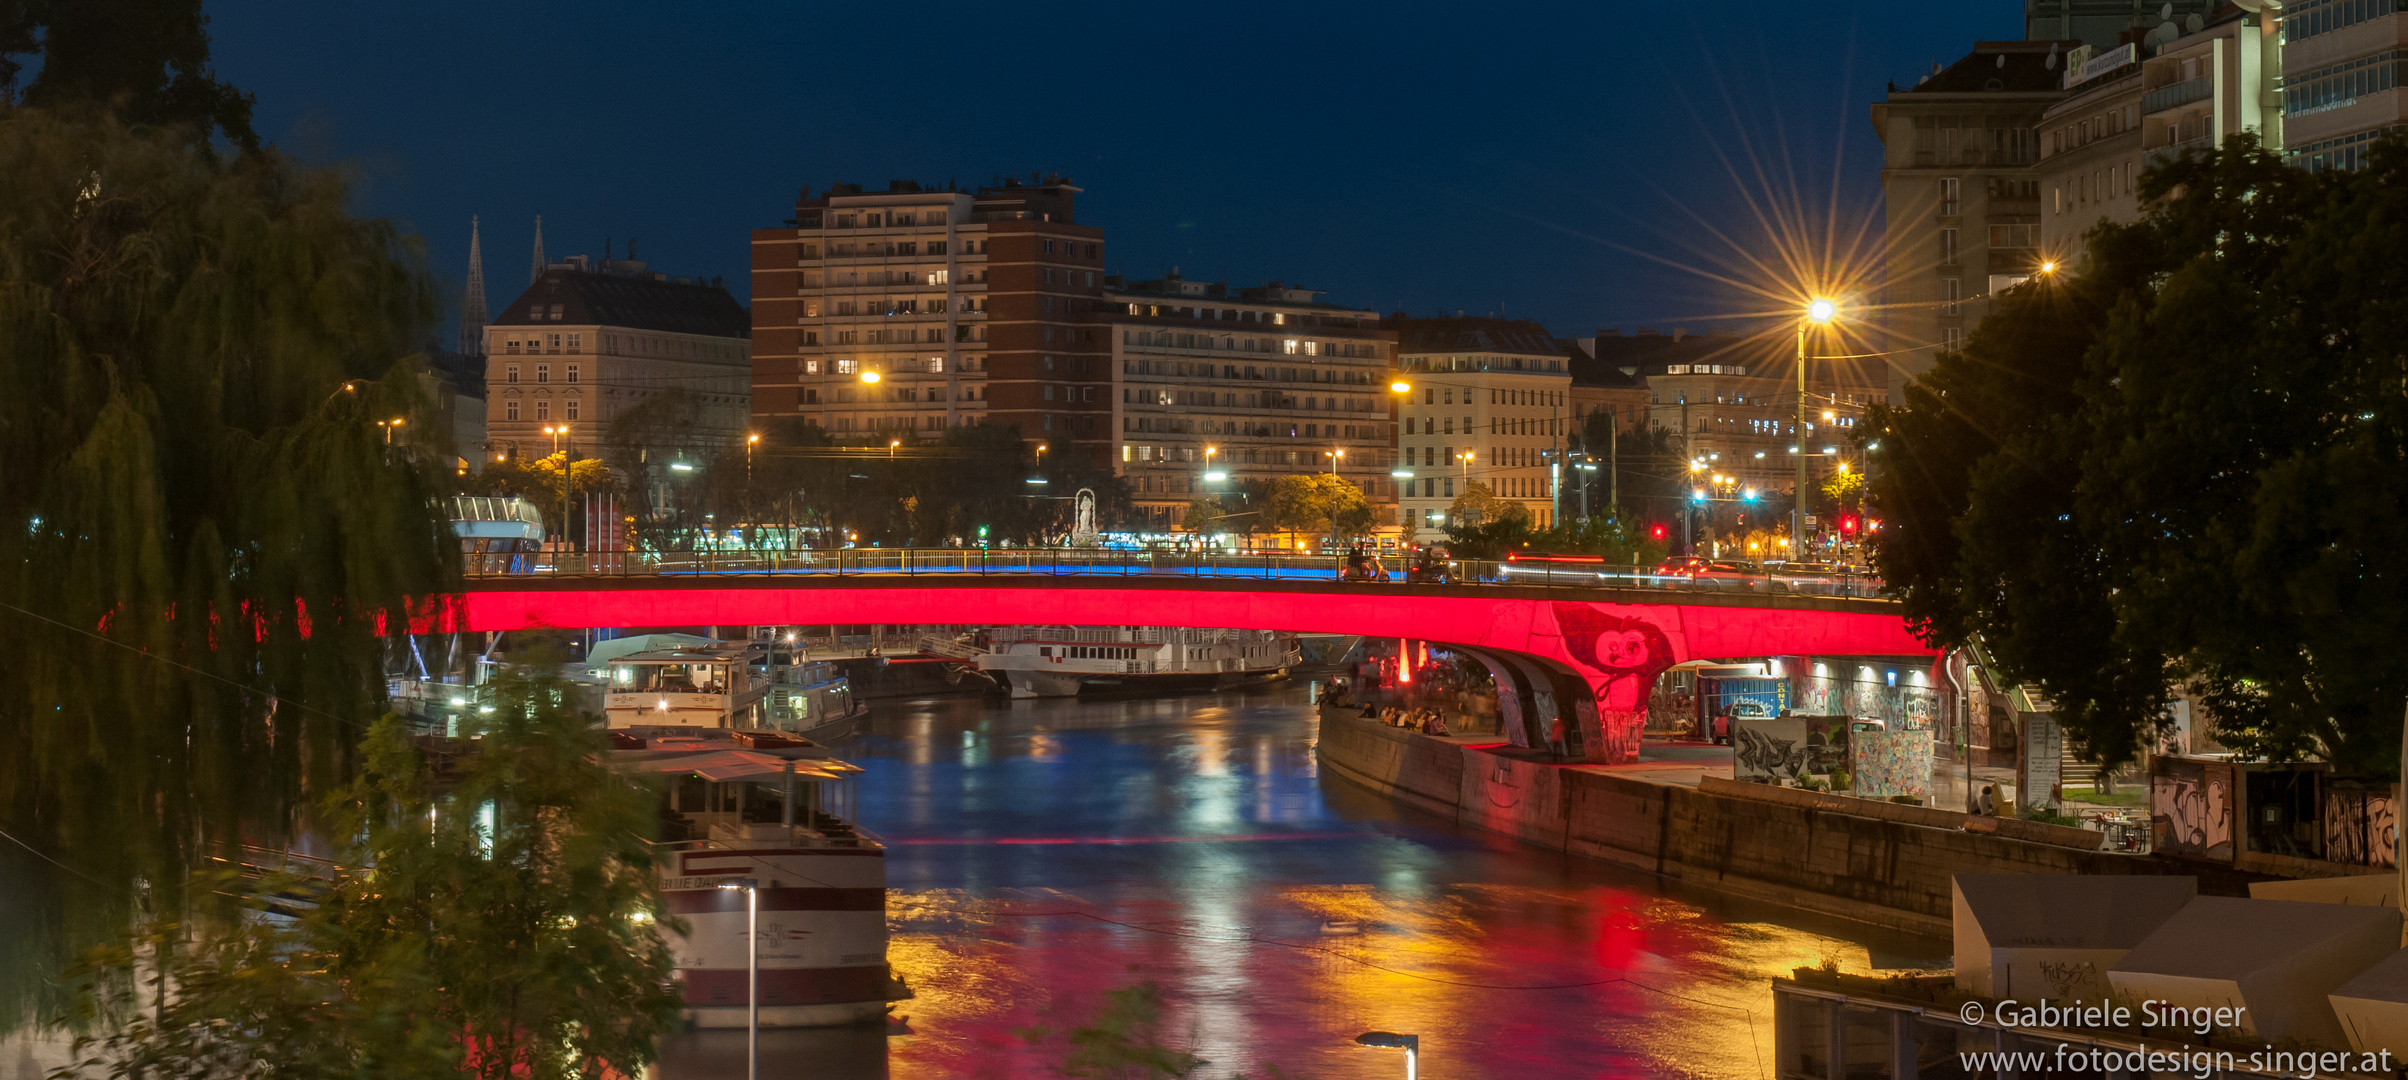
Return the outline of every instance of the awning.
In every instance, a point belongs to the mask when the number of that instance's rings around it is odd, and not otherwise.
[[[713,782],[758,781],[782,779],[790,764],[796,778],[807,780],[831,780],[841,778],[842,772],[859,772],[859,768],[848,764],[807,759],[789,759],[750,751],[724,750],[691,754],[655,755],[645,751],[624,752],[614,764],[620,771],[641,774],[674,775],[696,775]],[[842,771],[831,766],[843,765]]]

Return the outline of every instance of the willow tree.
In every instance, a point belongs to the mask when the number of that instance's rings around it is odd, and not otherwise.
[[[418,404],[407,360],[438,314],[416,254],[392,224],[354,218],[338,175],[300,167],[271,151],[220,160],[181,129],[133,129],[104,114],[0,109],[0,529],[0,731],[0,827],[50,861],[25,861],[105,901],[59,903],[82,919],[108,919],[131,881],[176,882],[203,855],[289,836],[304,798],[344,777],[359,728],[380,711],[386,638],[411,600],[443,589],[449,572],[430,473],[384,442],[375,419],[411,415]]]

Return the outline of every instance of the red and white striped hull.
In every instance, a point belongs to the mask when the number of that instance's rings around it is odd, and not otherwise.
[[[754,846],[682,851],[663,869],[665,908],[690,926],[687,934],[668,937],[683,988],[688,1019],[698,1027],[744,1027],[747,1023],[747,894],[717,886],[732,877],[759,880],[759,984],[761,1025],[777,1027],[829,1026],[882,1018],[890,1002],[910,995],[892,979],[886,960],[885,851],[873,844],[851,847],[792,847],[757,841]]]

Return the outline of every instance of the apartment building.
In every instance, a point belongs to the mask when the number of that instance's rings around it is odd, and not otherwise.
[[[2293,164],[2313,170],[2359,168],[2370,145],[2382,135],[2408,125],[2408,89],[2403,88],[2402,65],[2408,62],[2408,16],[2395,0],[2293,0],[2247,16],[2254,22],[2261,42],[2275,40],[2279,28],[2282,139],[2285,156]],[[2280,28],[2262,25],[2277,7],[2280,17]]]
[[[1471,482],[1485,483],[1496,496],[1520,504],[1539,528],[1556,523],[1563,451],[1572,428],[1572,379],[1566,351],[1543,326],[1531,321],[1462,316],[1418,318],[1397,314],[1381,320],[1380,327],[1395,334],[1399,374],[1412,388],[1397,404],[1400,521],[1418,542],[1442,541],[1453,502]]]
[[[1230,491],[1239,483],[1305,472],[1330,472],[1354,482],[1374,505],[1379,521],[1394,521],[1393,437],[1388,382],[1395,356],[1395,335],[1381,329],[1376,313],[1322,302],[1320,292],[1275,281],[1259,287],[1231,289],[1224,283],[1185,280],[1174,267],[1166,278],[1133,282],[1109,279],[1100,309],[1082,319],[1105,330],[1118,380],[1112,425],[1120,441],[1115,463],[1153,529],[1177,527],[1194,497]]]
[[[982,422],[1015,426],[1028,440],[1104,463],[1115,446],[1112,345],[1100,326],[1075,319],[1097,309],[1103,291],[1103,230],[1075,221],[1076,185],[1057,176],[1004,179],[968,192],[892,180],[882,192],[842,183],[816,194],[804,188],[787,226],[753,233],[753,416],[763,419],[801,417],[818,424],[844,443],[933,436],[948,427]]]
[[[2086,46],[2076,52],[2067,72],[2067,96],[2048,108],[2040,119],[2040,184],[2043,212],[2036,227],[2041,262],[2068,263],[2078,257],[2085,233],[2101,221],[2131,221],[2140,214],[2134,186],[2142,161],[2142,114],[2148,98],[2139,47],[2128,43],[2092,56]],[[1986,284],[1985,293],[1992,296],[2022,279],[2020,275],[2010,274]]]
[[[750,318],[721,282],[672,277],[633,260],[596,261],[580,256],[546,266],[523,294],[483,328],[487,452],[546,455],[565,440],[590,456],[603,447],[610,422],[662,394],[679,393],[695,422],[690,434],[695,446],[719,446],[739,438],[746,426],[750,364]]]
[[[2170,13],[2171,20],[2179,23],[2195,16],[2205,19],[2226,0],[2150,0],[2138,4],[2132,0],[2025,0],[2027,39],[2042,41],[2077,41],[2102,52],[2136,40]]]
[[[1931,368],[1938,351],[1955,349],[1987,310],[1994,281],[2002,285],[2032,272],[2042,256],[2039,239],[2042,211],[2038,130],[2042,114],[2064,97],[2065,54],[2080,41],[1979,41],[1968,55],[1906,89],[1895,87],[1871,109],[1874,128],[1884,147],[1882,179],[1887,222],[1882,306],[1891,391]]]

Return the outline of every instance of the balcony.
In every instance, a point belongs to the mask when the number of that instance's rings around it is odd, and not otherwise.
[[[2214,77],[2210,74],[2149,91],[2145,96],[2142,110],[2144,114],[2152,114],[2209,98],[2214,92]]]
[[[2164,146],[2153,148],[2148,151],[2147,164],[2151,166],[2182,158],[2188,151],[2195,149],[2210,152],[2216,150],[2217,138],[2212,134]]]

